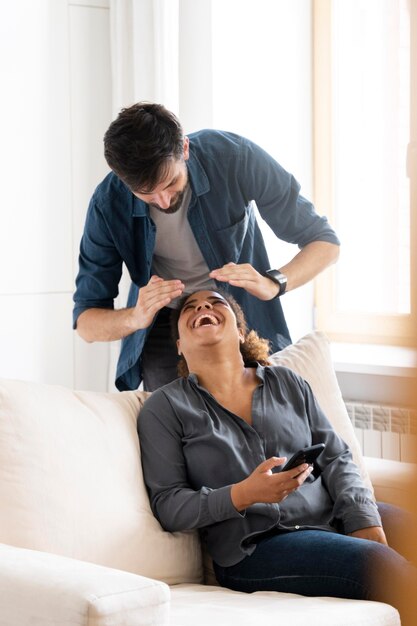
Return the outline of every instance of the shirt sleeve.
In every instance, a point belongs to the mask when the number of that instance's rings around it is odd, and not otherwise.
[[[359,529],[371,526],[381,526],[381,519],[375,502],[371,492],[363,483],[359,470],[353,460],[349,447],[338,435],[320,407],[308,383],[300,378],[299,383],[303,388],[306,410],[312,434],[312,444],[323,442],[327,446],[315,462],[321,471],[321,477],[334,503],[333,510],[334,520],[341,522],[345,535]]]
[[[183,436],[181,424],[163,391],[158,390],[147,400],[138,417],[138,430],[141,452],[141,458],[145,481],[148,491],[153,512],[165,530],[173,532],[200,528],[235,517],[245,517],[233,507],[231,497],[231,484],[215,489],[204,487],[196,491],[190,487],[183,450]]]
[[[325,217],[317,214],[312,203],[303,197],[300,193],[300,186],[294,177],[282,168],[277,161],[261,148],[248,140],[244,139],[240,153],[239,171],[242,184],[247,200],[254,200],[262,217],[269,225],[277,237],[287,242],[297,244],[301,248],[314,241],[323,241],[340,245],[339,239]]]
[[[79,259],[79,270],[76,282],[76,290],[74,294],[73,327],[76,328],[77,320],[81,313],[90,308],[104,308],[113,309],[114,301],[118,294],[118,287],[122,272],[122,259],[115,246],[105,220],[94,195],[88,209],[84,231],[81,241]]]

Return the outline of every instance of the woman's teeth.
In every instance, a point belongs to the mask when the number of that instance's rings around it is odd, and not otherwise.
[[[203,325],[219,325],[219,322],[217,318],[213,315],[205,313],[197,318],[194,322],[193,327],[197,328]]]

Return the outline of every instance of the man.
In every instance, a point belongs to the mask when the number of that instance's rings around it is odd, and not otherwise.
[[[299,195],[299,184],[270,155],[248,140],[232,133],[204,129],[185,137],[178,119],[160,104],[139,103],[122,110],[105,134],[105,157],[112,171],[96,189],[91,200],[81,243],[74,312],[74,327],[86,341],[123,340],[116,375],[116,386],[121,390],[136,389],[143,378],[144,389],[151,391],[177,377],[176,371],[177,353],[170,337],[169,321],[170,309],[181,294],[201,289],[213,289],[221,282],[232,294],[244,310],[249,326],[269,340],[273,351],[281,349],[291,341],[279,299],[284,293],[309,281],[338,257],[339,241],[325,218],[317,216],[311,203]],[[301,250],[290,262],[278,270],[270,268],[265,246],[254,212],[253,201],[257,204],[260,214],[280,239],[298,244]],[[124,262],[132,279],[127,308],[114,311],[113,307]]]

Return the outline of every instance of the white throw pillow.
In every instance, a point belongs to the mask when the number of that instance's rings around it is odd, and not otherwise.
[[[273,364],[287,367],[297,373],[309,383],[315,396],[324,412],[336,431],[349,446],[352,452],[353,458],[359,469],[365,484],[373,491],[372,486],[353,427],[348,415],[337,380],[332,360],[329,341],[324,333],[316,331],[305,336],[295,343],[274,354],[270,358]]]
[[[163,531],[151,512],[142,474],[136,425],[137,416],[146,394],[138,392],[111,393],[77,392],[61,387],[18,381],[0,380],[0,542],[20,547],[49,552],[139,574],[172,584],[186,582],[202,582],[201,548],[197,533],[169,533]]]

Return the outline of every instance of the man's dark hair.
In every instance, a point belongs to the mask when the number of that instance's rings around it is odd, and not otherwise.
[[[104,137],[104,155],[109,166],[116,174],[133,192],[150,191],[166,177],[172,159],[180,159],[183,155],[184,136],[181,124],[174,114],[167,110],[163,105],[144,102],[140,102],[127,108],[123,108],[116,119],[110,125]]]

